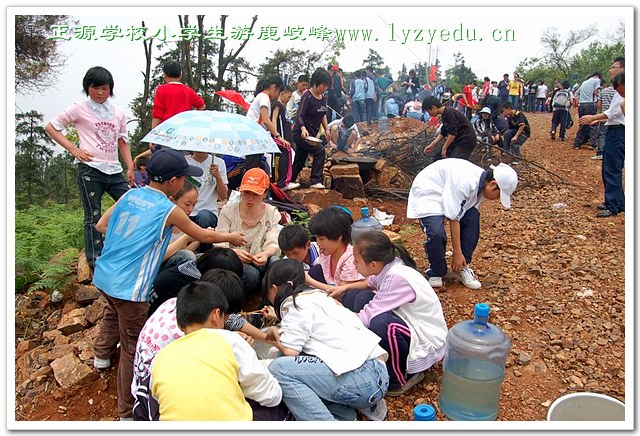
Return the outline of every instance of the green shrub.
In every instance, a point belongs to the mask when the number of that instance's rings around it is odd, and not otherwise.
[[[60,271],[56,269],[61,266],[49,266],[49,260],[58,253],[66,249],[73,248],[77,259],[78,250],[83,247],[83,214],[82,209],[78,203],[65,205],[51,203],[44,206],[34,206],[22,211],[16,210],[15,219],[15,235],[16,239],[15,250],[15,270],[16,280],[15,287],[16,291],[22,291],[27,286],[40,280],[59,276]],[[70,252],[63,257],[71,256]],[[55,269],[47,271],[47,267]]]

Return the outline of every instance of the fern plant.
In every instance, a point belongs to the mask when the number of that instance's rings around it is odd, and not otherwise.
[[[68,285],[71,278],[71,274],[76,267],[79,250],[76,248],[67,248],[54,257],[49,263],[43,267],[38,275],[39,279],[29,287],[29,292],[43,289],[52,292],[56,290],[62,291]]]

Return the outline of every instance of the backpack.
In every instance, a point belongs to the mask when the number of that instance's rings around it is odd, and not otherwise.
[[[286,212],[290,214],[296,211],[303,212],[307,212],[307,207],[303,204],[297,201],[292,198],[284,191],[276,186],[275,184],[271,183],[270,186],[270,199],[265,200],[265,202],[274,206],[278,208],[278,210],[282,212]]]
[[[564,89],[560,89],[562,90],[557,91],[553,99],[552,106],[556,109],[567,109],[570,105],[569,100],[570,96],[568,91]]]

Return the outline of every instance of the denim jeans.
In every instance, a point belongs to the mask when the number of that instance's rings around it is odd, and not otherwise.
[[[379,117],[383,115],[387,117],[387,110],[386,105],[388,97],[387,95],[378,95],[378,97],[377,112]]]
[[[625,155],[625,127],[617,125],[609,125],[607,131],[603,153],[602,170],[602,178],[604,186],[605,208],[615,213],[617,213],[625,211],[625,199],[622,180]]]
[[[269,369],[281,386],[283,394],[283,400],[297,421],[353,421],[356,417],[356,409],[370,408],[384,398],[388,388],[389,378],[385,364],[377,359],[368,360],[360,367],[338,376],[319,358],[314,356],[300,355],[279,357],[270,364]]]
[[[375,118],[376,107],[374,99],[366,98],[365,101],[365,115],[367,123],[370,124]]]
[[[363,100],[359,100],[357,101],[353,101],[352,109],[354,120],[354,122],[362,122],[366,120],[366,108],[365,101]]]
[[[578,128],[574,142],[574,147],[580,147],[584,142],[588,141],[590,146],[597,148],[597,126],[593,125],[582,125]],[[578,107],[578,118],[587,115],[592,115],[596,114],[596,108],[595,103],[580,103]]]
[[[598,155],[602,155],[603,153],[606,138],[606,134],[608,129],[607,125],[601,123],[601,124],[598,125],[598,147],[596,153]]]
[[[569,111],[562,109],[558,109],[553,111],[552,120],[551,131],[556,132],[557,127],[560,126],[559,135],[561,139],[566,139],[566,127],[568,119]]]
[[[514,109],[519,110],[520,110],[520,97],[517,95],[509,95],[508,97],[508,101],[512,104]]]
[[[162,263],[158,272],[161,272],[165,270],[174,266],[177,266],[191,260],[196,261],[196,255],[192,250],[182,249],[173,254],[169,259]]]
[[[524,134],[519,134],[517,141],[512,141],[512,140],[516,133],[518,129],[510,129],[505,133],[504,137],[504,141],[505,149],[512,152],[517,158],[521,158],[521,147],[524,142],[528,139]]]
[[[267,271],[269,266],[274,262],[280,258],[277,256],[272,256],[268,259],[266,264],[258,267],[252,264],[243,264],[243,272],[242,281],[245,292],[251,292],[261,286],[262,280]]]
[[[311,185],[323,182],[323,172],[326,155],[324,145],[320,144],[316,145],[312,145],[306,142],[301,136],[301,132],[294,132],[293,139],[296,147],[296,151],[292,165],[292,172],[291,181],[295,182],[305,165],[308,155],[311,154],[313,158],[309,182]]]
[[[203,209],[198,212],[195,216],[188,217],[195,223],[199,226],[206,229],[210,227],[215,229],[217,226],[218,218],[216,214],[209,210]],[[198,253],[203,253],[209,250],[213,247],[214,244],[200,243],[197,250]]]
[[[81,162],[78,166],[77,183],[79,188],[80,198],[84,211],[84,239],[86,256],[89,264],[93,269],[96,259],[100,256],[103,246],[103,237],[101,233],[97,231],[95,227],[101,217],[102,206],[101,201],[104,193],[106,192],[116,201],[126,192],[129,190],[129,186],[122,173],[109,175]]]
[[[420,221],[427,239],[424,244],[425,253],[429,262],[429,266],[426,272],[429,277],[443,277],[447,271],[447,267],[445,254],[446,250],[447,238],[444,226],[444,216],[432,216],[421,218]],[[461,249],[467,263],[471,263],[473,253],[477,245],[479,239],[480,225],[479,221],[480,215],[477,208],[473,207],[463,215],[460,221],[460,237]]]

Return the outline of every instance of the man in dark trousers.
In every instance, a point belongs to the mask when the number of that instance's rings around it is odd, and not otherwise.
[[[438,144],[443,139],[445,139],[441,152],[434,160],[453,157],[469,160],[471,154],[476,145],[476,135],[470,120],[463,114],[459,111],[453,108],[443,106],[439,99],[434,96],[430,96],[425,98],[422,104],[422,109],[427,112],[432,117],[437,116],[441,117],[442,126],[440,132],[432,142],[424,148],[424,153],[429,154]]]

